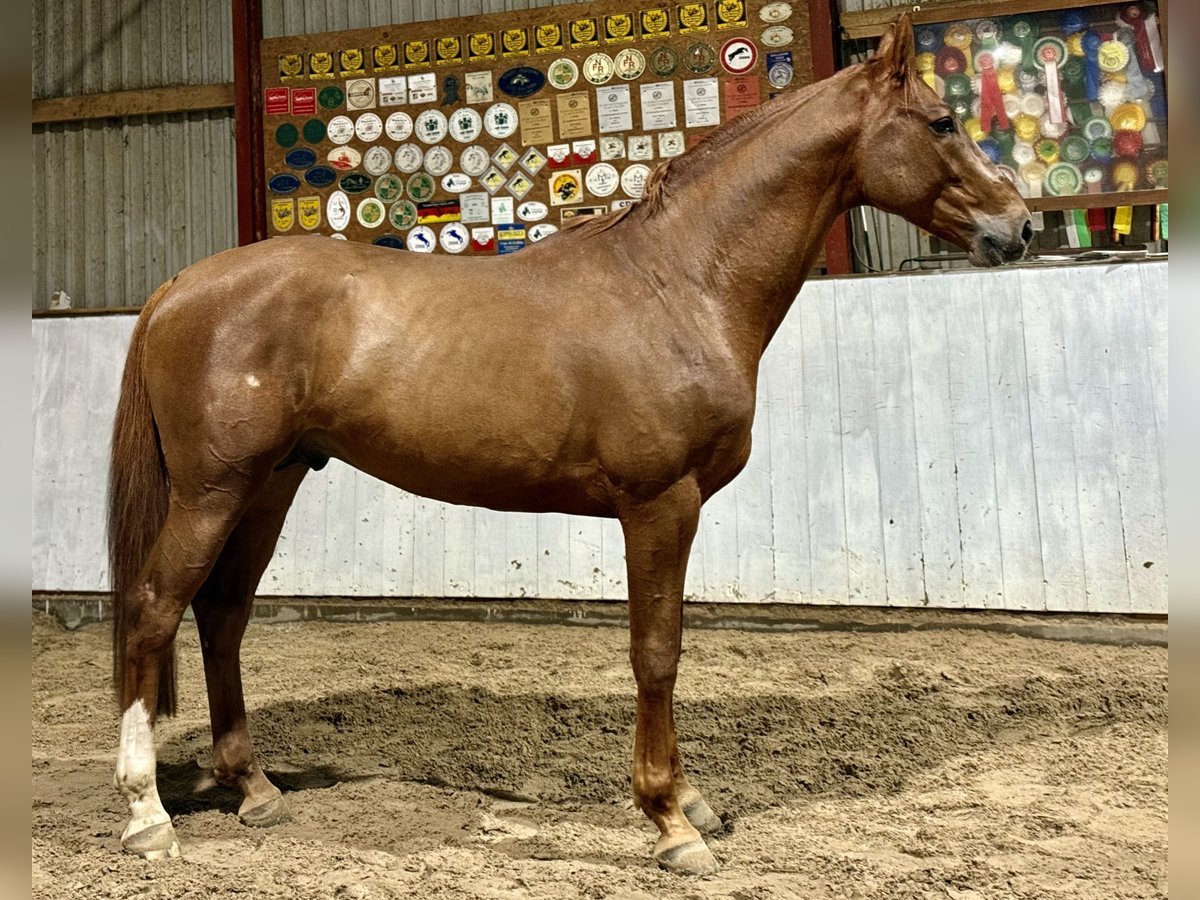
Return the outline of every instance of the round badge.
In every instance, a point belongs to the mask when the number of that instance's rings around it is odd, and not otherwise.
[[[1011,153],[1014,163],[1020,167],[1032,162],[1036,159],[1036,154],[1032,145],[1023,141],[1015,141]]]
[[[575,85],[579,75],[579,69],[574,61],[565,57],[556,60],[550,64],[547,75],[549,83],[556,89],[565,90]]]
[[[765,29],[761,34],[760,39],[765,46],[776,48],[785,46],[793,42],[794,36],[792,29],[782,25],[775,25]]]
[[[326,126],[320,119],[310,119],[303,125],[302,132],[304,139],[309,143],[314,144],[318,144],[323,141],[326,135]]]
[[[351,207],[349,199],[346,194],[338,190],[330,194],[327,202],[326,211],[327,220],[334,231],[340,232],[349,224],[351,213]]]
[[[1083,126],[1083,134],[1090,141],[1111,137],[1113,130],[1112,126],[1108,120],[1102,116],[1097,116],[1086,121]]]
[[[405,249],[403,240],[399,237],[395,235],[386,234],[381,236],[372,242],[374,245],[386,247],[394,249]]]
[[[322,89],[319,93],[317,98],[318,102],[322,108],[330,110],[340,108],[345,100],[345,96],[341,88],[331,85]]]
[[[1138,104],[1133,102],[1125,102],[1116,107],[1109,116],[1110,121],[1115,131],[1142,131],[1145,127],[1147,120],[1144,109]]]
[[[471,145],[464,149],[460,155],[459,161],[461,167],[465,173],[473,177],[481,175],[486,171],[490,163],[490,157],[488,151],[480,145]]]
[[[1036,65],[1042,68],[1061,65],[1067,57],[1067,50],[1064,40],[1049,35],[1038,40],[1034,46],[1034,58]]]
[[[741,37],[728,39],[722,46],[720,52],[720,60],[723,68],[728,72],[735,75],[743,74],[753,68],[757,60],[758,52],[754,43],[748,39]]]
[[[432,177],[424,172],[419,172],[409,177],[406,187],[408,195],[412,200],[419,202],[429,200],[433,195],[435,188],[435,183]]]
[[[648,65],[655,76],[664,77],[672,75],[677,69],[679,62],[678,55],[671,47],[661,46],[652,51],[648,58]]]
[[[288,152],[285,157],[285,163],[288,167],[298,169],[305,170],[316,164],[317,157],[315,152],[308,148],[300,147]]]
[[[1079,135],[1072,135],[1062,140],[1060,151],[1062,157],[1065,161],[1078,164],[1090,157],[1090,146],[1086,138]]]
[[[475,109],[468,107],[463,107],[452,112],[448,118],[448,125],[450,136],[460,143],[469,143],[479,137],[482,127],[481,115]]]
[[[304,176],[304,181],[313,187],[320,188],[328,187],[333,184],[337,179],[337,175],[333,168],[326,166],[315,166],[307,171]]]
[[[398,142],[406,140],[413,132],[413,119],[405,112],[393,112],[385,122],[385,132],[388,138]]]
[[[1162,189],[1168,189],[1168,173],[1169,175],[1168,162],[1166,159],[1156,159],[1147,164],[1146,169],[1146,177],[1152,187]]]
[[[352,108],[362,109],[375,105],[375,88],[373,79],[358,79],[347,83],[347,97],[348,105]]]
[[[358,117],[355,123],[355,133],[358,138],[365,143],[369,143],[378,139],[383,131],[383,122],[376,113],[364,113]]]
[[[292,174],[288,173],[280,173],[271,177],[268,182],[268,188],[272,193],[284,195],[292,193],[298,189],[301,183],[299,178]]]
[[[392,159],[392,152],[386,147],[377,145],[368,149],[363,157],[363,166],[370,175],[381,175],[391,167]]]
[[[524,221],[531,222],[536,222],[545,218],[548,214],[548,208],[545,203],[538,201],[525,201],[517,207],[517,216]]]
[[[1132,160],[1122,160],[1113,165],[1111,174],[1114,187],[1118,191],[1134,189],[1139,175],[1139,168]]]
[[[794,74],[793,66],[785,62],[780,62],[771,66],[768,72],[768,82],[777,89],[781,89],[787,86],[793,80]]]
[[[382,224],[385,218],[385,207],[379,199],[372,197],[360,200],[356,212],[356,217],[359,224],[367,228],[375,228]]]
[[[535,243],[558,231],[558,226],[551,223],[541,223],[534,226],[528,230],[528,236],[530,241]]]
[[[614,74],[614,64],[612,58],[601,52],[597,52],[590,55],[583,64],[583,73],[586,80],[595,85],[602,85],[608,82]]]
[[[501,74],[497,80],[497,87],[504,93],[517,98],[527,97],[539,91],[545,84],[545,75],[539,70],[529,66],[517,66]]]
[[[346,235],[341,233],[336,233],[328,236],[332,239],[342,241],[347,241],[348,239]]]
[[[597,197],[607,197],[615,192],[620,183],[620,178],[615,167],[608,163],[600,163],[589,167],[585,177],[585,184],[589,193]]]
[[[439,237],[439,243],[443,249],[452,254],[461,253],[468,246],[470,238],[467,227],[458,222],[452,222],[445,225],[441,230]]]
[[[645,57],[640,51],[633,48],[627,48],[620,51],[614,59],[614,68],[617,75],[624,80],[633,80],[641,76],[646,67]]]
[[[759,16],[762,21],[767,23],[772,24],[784,21],[790,17],[792,13],[792,8],[790,4],[781,0],[776,0],[776,2],[771,2],[762,7],[759,12]]]
[[[683,59],[684,64],[690,73],[700,75],[705,74],[712,70],[715,63],[716,54],[712,47],[702,42],[691,43],[685,52]]]
[[[327,155],[327,162],[334,168],[341,171],[348,171],[358,167],[362,161],[362,157],[359,151],[352,147],[334,147]]]
[[[340,115],[330,119],[327,128],[328,139],[335,144],[347,144],[354,136],[354,123],[348,116]]]
[[[380,176],[375,183],[375,193],[378,198],[385,203],[390,204],[402,197],[404,190],[404,183],[400,177],[392,173],[387,173]]]
[[[1124,70],[1129,63],[1130,55],[1127,47],[1121,42],[1117,40],[1109,40],[1101,43],[1097,51],[1097,62],[1101,70],[1110,73],[1115,73]]]
[[[448,123],[445,115],[437,109],[429,109],[420,113],[415,120],[414,129],[418,139],[425,143],[432,144],[438,143],[446,136],[448,129]]]
[[[625,194],[631,198],[638,199],[642,197],[645,185],[650,173],[650,168],[643,164],[635,164],[627,167],[621,175],[620,180],[621,187]]]
[[[441,181],[441,187],[445,192],[453,194],[461,193],[469,188],[472,182],[471,177],[462,172],[456,172],[445,175]]]
[[[418,171],[422,167],[424,155],[420,147],[414,144],[404,144],[397,148],[394,155],[394,164],[399,171],[406,174],[411,174]]]
[[[444,146],[438,146],[429,149],[425,154],[424,167],[430,174],[439,177],[449,172],[453,164],[453,156],[450,150]]]
[[[343,176],[339,181],[339,185],[344,192],[348,194],[355,194],[364,192],[370,188],[372,181],[370,177],[360,172],[350,172]]]
[[[493,103],[487,110],[483,119],[484,127],[488,134],[497,139],[501,139],[511,136],[518,128],[518,117],[515,108],[507,103]]]
[[[410,231],[407,240],[408,249],[415,252],[426,253],[432,253],[436,246],[436,237],[432,229],[427,226],[417,226]]]
[[[406,230],[417,223],[417,209],[411,200],[403,199],[394,203],[389,210],[389,223],[398,230]]]
[[[288,123],[283,123],[275,130],[275,140],[278,146],[285,149],[293,147],[299,139],[299,132],[295,125]]]

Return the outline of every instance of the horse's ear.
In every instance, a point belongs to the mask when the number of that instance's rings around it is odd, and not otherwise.
[[[884,35],[872,60],[881,79],[892,80],[901,86],[916,76],[915,42],[909,13],[905,12],[899,16],[896,21]]]

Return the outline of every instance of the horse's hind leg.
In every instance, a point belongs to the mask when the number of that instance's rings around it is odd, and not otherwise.
[[[125,850],[153,859],[179,855],[173,827],[157,793],[153,724],[158,705],[159,675],[169,656],[184,611],[207,576],[243,509],[237,493],[214,492],[197,495],[171,494],[166,520],[139,574],[136,588],[123,598],[125,622],[122,644],[116,651],[122,654],[120,694],[123,713],[115,782],[130,804],[131,820],[121,836]]]
[[[288,509],[308,469],[299,464],[275,473],[231,534],[213,570],[193,602],[202,648],[213,739],[213,770],[218,782],[239,788],[244,797],[238,816],[247,825],[270,826],[287,820],[289,813],[281,792],[266,777],[256,760],[247,725],[240,666],[240,646],[251,612],[254,593],[274,551]]]

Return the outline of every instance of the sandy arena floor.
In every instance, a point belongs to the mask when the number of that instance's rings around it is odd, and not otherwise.
[[[1165,648],[1099,646],[978,632],[778,634],[701,630],[687,632],[676,705],[685,765],[728,827],[711,845],[723,869],[706,880],[686,880],[660,872],[649,857],[655,829],[628,800],[634,689],[623,629],[441,622],[251,625],[243,652],[251,726],[262,763],[287,794],[295,820],[268,830],[245,829],[236,819],[237,796],[203,782],[210,738],[196,628],[186,622],[180,634],[180,716],[159,726],[159,786],[184,850],[183,860],[151,864],[121,853],[119,839],[128,811],[111,784],[118,721],[109,686],[108,633],[103,624],[68,632],[45,614],[33,614],[32,757],[32,893],[39,898],[601,898],[954,898],[1135,898],[1167,896],[1167,652]]]

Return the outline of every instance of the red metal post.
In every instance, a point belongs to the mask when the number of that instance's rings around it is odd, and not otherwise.
[[[808,0],[809,30],[813,75],[818,80],[832,76],[837,71],[838,47],[838,37],[834,27],[835,18],[833,0]],[[850,250],[850,228],[848,216],[842,215],[832,226],[825,243],[825,260],[827,273],[831,275],[849,274],[853,271]]]
[[[266,221],[263,189],[264,155],[262,135],[260,45],[262,38],[262,19],[261,0],[232,0],[235,111],[235,133],[238,245],[245,245],[264,238]]]

